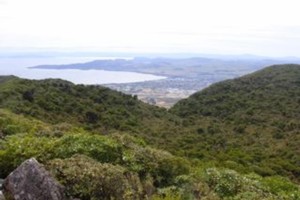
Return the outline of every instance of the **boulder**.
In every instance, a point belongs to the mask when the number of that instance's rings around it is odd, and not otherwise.
[[[18,200],[65,200],[64,189],[46,170],[43,165],[41,165],[36,159],[32,158],[25,161],[6,178],[4,182],[3,187],[4,194],[7,199]]]
[[[0,192],[0,200],[5,200],[5,198],[1,190]]]

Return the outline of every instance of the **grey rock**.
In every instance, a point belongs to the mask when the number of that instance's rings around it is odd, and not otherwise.
[[[33,158],[25,161],[6,178],[4,184],[3,183],[4,194],[7,199],[20,200],[65,200],[64,189],[45,169],[44,166],[37,162],[37,160]]]
[[[0,200],[5,200],[5,198],[1,190],[0,192]]]

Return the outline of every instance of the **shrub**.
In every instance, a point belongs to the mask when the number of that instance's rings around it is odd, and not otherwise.
[[[125,200],[140,199],[142,194],[142,186],[138,177],[137,174],[130,172],[121,166],[109,164],[102,164],[86,156],[80,155],[75,155],[72,157],[64,160],[58,159],[53,160],[47,163],[47,167],[54,175],[65,187],[68,195],[74,197],[84,200],[95,200],[99,199],[108,200],[112,199],[121,200]]]
[[[130,169],[139,173],[141,177],[146,177],[148,173],[153,177],[154,181],[154,185],[157,187],[162,187],[171,185],[174,181],[176,177],[183,174],[187,174],[189,171],[189,163],[185,160],[181,158],[173,156],[173,155],[165,151],[155,149],[147,147],[143,148],[137,146],[132,149],[128,149],[124,150],[123,155],[123,164]]]
[[[81,134],[72,134],[74,135],[69,134],[62,137],[58,140],[56,149],[54,151],[54,158],[66,158],[70,157],[75,154],[81,154],[86,155],[96,160],[103,162],[118,162],[121,158],[122,153],[121,148],[116,142],[104,136],[97,135]]]
[[[1,168],[0,176],[4,177],[15,168],[25,160],[29,158],[34,157],[38,159],[42,163],[50,159],[57,158],[66,158],[70,157],[75,154],[83,154],[91,157],[99,161],[104,162],[118,162],[121,158],[122,155],[120,147],[112,140],[103,136],[95,135],[90,135],[82,133],[83,134],[65,135],[59,138],[53,137],[43,137],[45,136],[38,137],[34,135],[24,134],[26,135],[21,134],[17,135],[7,136],[6,140],[0,141],[0,170]]]
[[[160,193],[155,195],[150,199],[155,200],[182,200],[183,198],[183,197],[178,191],[174,190],[172,189],[174,188],[166,188],[165,190],[158,192]]]
[[[262,180],[263,185],[269,188],[270,191],[274,194],[279,195],[283,195],[289,193],[293,193],[298,195],[299,198],[300,196],[300,187],[294,184],[287,179],[283,177],[278,176],[274,176],[272,177],[267,177]]]
[[[47,160],[53,156],[53,150],[56,143],[56,139],[51,139],[44,137],[39,138],[31,135],[22,136],[24,135],[14,135],[12,136],[7,136],[6,140],[0,140],[0,178],[4,178],[12,171],[24,161],[29,158],[34,157],[38,159],[39,161],[43,162]]]
[[[233,196],[237,194],[239,191],[241,187],[241,178],[238,173],[232,170],[229,170],[219,171],[213,168],[206,170],[206,181],[208,182],[209,186],[214,188],[215,192],[221,197]]]
[[[11,135],[19,133],[23,130],[22,129],[20,126],[11,124],[9,124],[1,131],[5,134],[3,135]]]

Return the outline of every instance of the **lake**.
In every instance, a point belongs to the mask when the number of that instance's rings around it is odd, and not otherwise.
[[[120,83],[140,82],[145,81],[158,80],[166,78],[161,76],[131,72],[110,71],[100,70],[83,70],[69,69],[59,70],[37,69],[31,69],[27,68],[39,65],[65,64],[80,63],[89,62],[94,60],[107,59],[116,59],[118,58],[104,57],[55,57],[29,58],[19,57],[17,58],[0,58],[0,75],[14,75],[22,78],[35,79],[58,78],[70,81],[77,84],[97,84]],[[129,58],[123,58],[126,59],[131,59]]]

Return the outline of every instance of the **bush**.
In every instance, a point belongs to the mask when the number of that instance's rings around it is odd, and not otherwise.
[[[214,188],[215,192],[221,197],[225,197],[237,195],[236,194],[240,191],[241,187],[241,178],[238,173],[232,170],[229,170],[219,171],[213,168],[206,170],[206,181],[208,182],[209,186]]]
[[[17,125],[10,124],[6,126],[2,131],[4,134],[5,135],[11,135],[19,133],[23,130],[22,129],[21,127]]]
[[[21,115],[17,115],[5,110],[0,109],[0,132],[1,130],[4,136],[17,134],[20,133],[34,133],[34,132],[43,130],[47,128],[47,125],[37,120],[25,118],[25,117]]]
[[[56,139],[51,139],[44,137],[39,138],[31,135],[22,136],[24,135],[14,135],[12,136],[7,136],[6,140],[0,140],[0,178],[4,178],[12,171],[24,161],[29,158],[34,157],[38,159],[39,161],[43,162],[47,160],[52,157],[54,153],[53,151],[56,144]]]
[[[177,188],[170,187],[172,188],[166,188],[162,190],[160,190],[158,194],[155,195],[150,199],[155,200],[182,200],[183,198],[182,194],[178,191],[177,192]]]
[[[56,148],[54,151],[54,158],[68,158],[75,154],[81,154],[86,155],[96,160],[103,162],[110,162],[115,163],[122,159],[121,156],[122,156],[121,147],[114,141],[104,136],[84,134],[66,135],[60,138],[57,143]]]
[[[53,137],[43,137],[45,136],[38,137],[34,135],[19,135],[7,136],[6,140],[0,141],[0,170],[1,168],[0,176],[5,177],[20,164],[25,160],[29,158],[34,157],[42,163],[50,159],[59,158],[66,158],[70,157],[75,154],[83,154],[91,157],[99,161],[104,162],[117,162],[121,159],[122,153],[120,147],[112,140],[103,136],[95,135],[90,135],[82,133],[83,134],[65,135],[59,138]]]
[[[117,143],[122,144],[122,160],[119,164],[125,166],[129,169],[138,173],[142,179],[150,175],[153,179],[153,181],[156,187],[163,187],[168,186],[174,183],[175,178],[180,175],[189,173],[190,166],[189,168],[190,163],[186,160],[182,158],[174,156],[168,152],[148,147],[146,145],[144,141],[126,134],[118,135],[120,134],[114,134],[112,137]]]
[[[294,184],[287,179],[283,177],[278,176],[274,176],[272,177],[267,177],[262,180],[263,185],[269,188],[269,189],[273,194],[280,195],[284,195],[289,193],[293,193],[295,195],[297,194],[299,198],[300,196],[300,187]]]
[[[121,166],[109,164],[102,164],[86,156],[80,155],[75,155],[72,157],[64,160],[58,159],[53,160],[47,163],[47,167],[53,174],[65,187],[68,195],[74,197],[79,198],[82,200],[95,200],[99,199],[108,200],[112,199],[121,200],[141,199],[142,191],[142,186],[138,177],[137,174],[130,172]]]
[[[139,173],[142,178],[147,176],[149,173],[153,177],[154,181],[154,185],[157,187],[163,187],[171,185],[174,181],[176,177],[183,174],[187,174],[189,171],[189,163],[185,160],[181,158],[176,157],[171,154],[167,152],[147,147],[143,148],[137,146],[132,149],[125,149],[123,153],[123,165],[127,166],[130,169]]]

